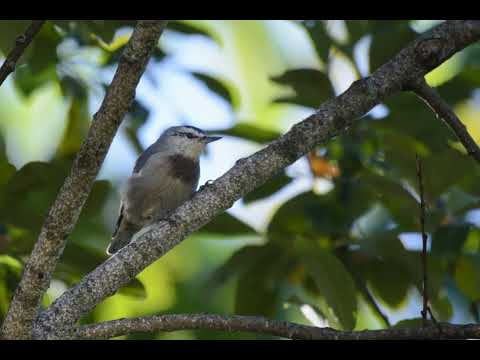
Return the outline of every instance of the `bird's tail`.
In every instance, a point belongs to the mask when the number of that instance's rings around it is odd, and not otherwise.
[[[107,255],[112,255],[128,244],[129,244],[133,236],[139,229],[138,227],[134,226],[124,219],[120,220],[117,228],[112,237],[112,239],[106,251]]]

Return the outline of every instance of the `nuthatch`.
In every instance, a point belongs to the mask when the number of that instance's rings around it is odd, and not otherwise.
[[[168,216],[170,212],[189,199],[197,187],[200,173],[199,158],[207,144],[220,139],[220,137],[209,136],[201,130],[192,126],[176,126],[168,129],[159,137],[157,141],[147,148],[136,161],[132,175],[128,178],[125,190],[122,195],[119,218],[110,244],[107,249],[107,254],[111,255],[127,245],[135,234],[145,226]]]

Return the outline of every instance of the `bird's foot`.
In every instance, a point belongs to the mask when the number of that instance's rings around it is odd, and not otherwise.
[[[205,182],[206,183],[201,186],[200,187],[198,191],[202,191],[203,189],[209,187],[207,186],[211,186],[214,182],[213,180],[209,180]]]

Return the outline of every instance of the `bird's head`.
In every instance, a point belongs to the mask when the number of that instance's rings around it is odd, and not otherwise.
[[[187,157],[198,158],[205,148],[207,144],[221,139],[221,137],[209,135],[200,129],[192,126],[175,126],[167,129],[161,136],[158,141],[169,152],[182,154]]]

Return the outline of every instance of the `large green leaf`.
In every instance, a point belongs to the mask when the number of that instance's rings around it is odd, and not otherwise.
[[[432,253],[441,256],[443,256],[449,259],[453,259],[457,257],[460,253],[463,247],[469,233],[471,225],[467,224],[451,224],[438,227],[433,234],[432,239]]]
[[[318,108],[320,104],[334,95],[330,81],[325,73],[312,69],[296,69],[294,70],[289,70],[279,76],[273,77],[272,80],[283,85],[288,85],[292,87],[295,92],[295,96],[289,96],[276,99],[275,102],[290,102],[304,106]]]
[[[213,77],[206,74],[196,72],[192,72],[191,75],[195,77],[198,80],[205,84],[208,88],[208,89],[222,98],[230,104],[233,104],[233,99],[229,89],[223,82]]]
[[[346,330],[351,330],[355,327],[357,307],[356,292],[354,281],[341,262],[333,255],[329,251],[318,250],[313,253],[304,255],[303,260],[307,272],[313,279],[317,289],[317,295],[324,300],[333,313],[332,317],[338,319],[339,326]]]
[[[245,203],[248,203],[263,199],[272,195],[280,190],[285,186],[289,184],[293,179],[285,174],[281,174],[268,181],[268,182],[246,195],[243,199]]]
[[[256,234],[256,231],[243,222],[239,220],[235,217],[226,212],[224,212],[215,218],[205,226],[201,228],[201,232],[218,235],[241,235]]]
[[[252,315],[274,317],[277,307],[279,286],[284,275],[285,267],[285,260],[278,248],[273,246],[265,246],[261,251],[256,261],[240,274],[236,290],[235,305],[235,314]]]
[[[370,68],[372,72],[388,61],[410,42],[416,38],[417,34],[410,28],[408,20],[380,20],[378,21],[372,21],[372,27],[373,37],[370,49]]]
[[[53,202],[60,187],[69,170],[70,166],[69,162],[57,162],[53,163],[31,162],[24,166],[13,175],[6,186],[3,202],[0,206],[0,217],[6,223],[18,227],[27,229],[35,233],[38,232],[43,222],[49,207]]]
[[[301,22],[309,34],[313,42],[318,55],[323,62],[326,63],[328,62],[329,52],[332,42],[332,40],[328,34],[326,30],[325,25],[322,21],[318,20],[308,20]]]
[[[212,130],[211,133],[222,134],[237,137],[249,140],[260,143],[265,143],[270,142],[278,138],[281,134],[275,131],[257,127],[248,123],[242,122],[237,124],[233,127],[229,129],[217,130]]]
[[[454,275],[456,283],[458,287],[470,300],[475,301],[480,300],[480,255],[463,255],[457,262],[455,269]]]

